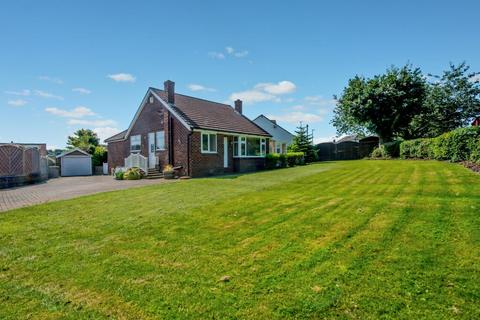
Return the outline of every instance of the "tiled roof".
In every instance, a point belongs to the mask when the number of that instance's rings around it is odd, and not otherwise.
[[[105,138],[105,142],[109,142],[117,140],[121,140],[124,139],[126,134],[127,130],[125,130],[113,136],[106,139]]]
[[[244,116],[238,113],[230,105],[210,101],[198,98],[175,93],[175,104],[170,106],[193,128],[227,132],[265,136],[270,136],[268,133]],[[150,88],[166,102],[166,91],[154,88]]]

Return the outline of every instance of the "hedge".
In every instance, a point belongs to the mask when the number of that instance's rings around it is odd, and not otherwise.
[[[428,138],[403,141],[400,146],[400,156],[405,159],[411,158],[422,159],[426,159],[447,160],[452,162],[465,161],[471,161],[480,164],[480,127],[470,127],[466,128],[460,128],[443,134],[434,138]]]
[[[279,168],[283,168],[288,166],[291,167],[304,164],[304,154],[301,152],[290,152],[286,154],[270,153],[266,155],[266,168],[269,169]]]

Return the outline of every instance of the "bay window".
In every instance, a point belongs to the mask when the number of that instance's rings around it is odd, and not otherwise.
[[[235,136],[233,139],[233,153],[234,157],[260,157],[265,156],[266,152],[266,138],[260,138],[240,136]]]

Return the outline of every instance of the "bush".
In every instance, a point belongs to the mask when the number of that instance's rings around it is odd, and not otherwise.
[[[414,158],[427,159],[446,160],[454,162],[470,160],[468,161],[476,162],[480,161],[480,127],[470,127],[466,128],[460,128],[443,134],[435,138],[425,139],[419,139],[401,142],[400,151],[402,158]]]
[[[270,153],[266,155],[266,168],[269,169],[279,168],[292,167],[297,165],[301,165],[305,163],[304,153],[300,152],[290,152],[286,154]]]
[[[304,154],[301,152],[290,152],[286,154],[286,158],[288,166],[291,167],[298,165],[303,165],[305,161]]]
[[[472,141],[471,147],[471,151],[469,160],[477,164],[480,164],[480,138],[475,139],[477,140]]]
[[[280,156],[280,154],[274,153],[270,153],[266,155],[265,159],[266,163],[265,162],[266,169],[274,169],[278,167],[279,160]]]
[[[415,159],[433,159],[434,157],[433,151],[434,139],[416,139],[414,140],[403,141],[400,145],[400,154],[401,158],[406,159],[412,158]]]
[[[391,142],[385,143],[382,145],[385,153],[387,157],[394,158],[398,158],[400,155],[400,147],[401,141],[396,140]]]
[[[118,180],[124,180],[124,172],[122,171],[115,171],[115,179]]]
[[[124,179],[129,180],[137,180],[141,179],[143,175],[141,170],[139,169],[141,168],[133,167],[131,168],[129,168],[124,174]]]
[[[384,159],[389,158],[385,150],[385,149],[384,145],[381,145],[381,146],[374,149],[371,154],[371,158],[380,159]]]
[[[285,154],[279,154],[279,167],[283,168],[287,167],[287,158]]]
[[[100,146],[96,146],[93,154],[92,155],[92,162],[93,166],[102,166],[104,162],[107,162],[107,151],[105,147]]]

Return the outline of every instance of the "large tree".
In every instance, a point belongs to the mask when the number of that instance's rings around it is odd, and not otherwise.
[[[407,139],[414,138],[415,134],[411,129],[411,124],[417,114],[422,114],[427,90],[427,85],[420,69],[407,65],[401,68],[392,67],[384,74],[375,76],[370,79],[358,76],[350,80],[339,99],[336,96],[337,102],[332,122],[337,129],[338,134],[354,134],[370,132],[378,135],[382,142],[387,142],[399,137]]]
[[[96,133],[89,129],[78,129],[73,135],[68,137],[67,147],[72,148],[79,148],[91,154],[95,153],[95,149],[99,144],[99,139]]]
[[[443,72],[442,76],[429,75],[432,79],[428,96],[425,102],[426,110],[419,119],[420,130],[424,136],[437,136],[445,132],[470,124],[474,118],[480,116],[480,80],[479,73],[469,72],[470,67],[464,62],[458,65],[450,64],[449,69]]]

